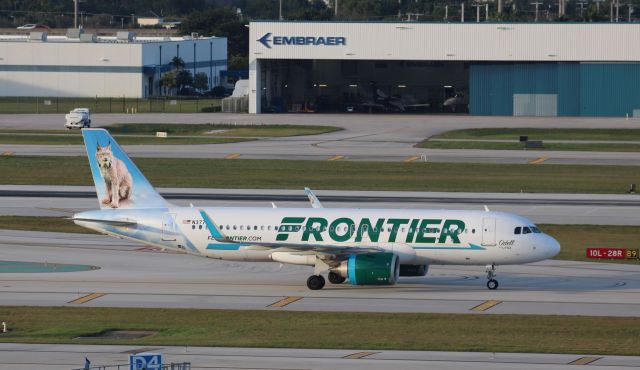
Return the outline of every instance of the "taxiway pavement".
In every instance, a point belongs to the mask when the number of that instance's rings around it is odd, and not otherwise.
[[[373,286],[361,287],[328,284],[322,291],[311,291],[306,288],[305,280],[312,272],[312,267],[259,263],[221,261],[169,252],[114,238],[98,235],[0,230],[0,260],[92,265],[100,267],[90,271],[47,273],[0,273],[1,305],[56,305],[79,306],[74,300],[89,296],[95,299],[83,299],[81,306],[118,307],[154,307],[323,311],[454,313],[616,316],[636,316],[640,309],[640,264],[615,264],[548,260],[532,264],[513,266],[500,266],[497,271],[500,288],[494,291],[487,290],[484,266],[432,266],[426,278],[402,278],[396,286]],[[289,303],[275,307],[271,305],[286,298]],[[484,303],[483,310],[475,308]]]
[[[577,355],[569,354],[551,354],[419,351],[332,349],[227,348],[206,347],[140,346],[104,345],[24,344],[0,343],[0,370],[27,370],[35,369],[58,370],[81,369],[87,357],[93,366],[101,366],[119,364],[126,365],[130,354],[145,351],[159,352],[163,353],[165,363],[191,362],[191,369],[254,369],[273,370],[306,369],[363,369],[370,370],[385,369],[456,370],[460,369],[483,370],[504,370],[572,369],[577,365],[588,364],[589,369],[614,369],[619,370],[638,369],[640,365],[640,357],[628,356]]]
[[[447,131],[459,129],[509,127],[550,128],[640,128],[640,121],[621,118],[584,118],[488,117],[437,115],[393,115],[329,114],[315,115],[285,114],[271,115],[217,114],[95,114],[92,118],[96,127],[118,122],[195,123],[268,124],[335,125],[345,130],[319,135],[282,138],[271,138],[248,142],[205,145],[135,145],[125,146],[125,150],[134,157],[213,158],[223,158],[230,154],[240,154],[239,158],[323,160],[337,156],[343,156],[342,160],[379,161],[403,161],[414,157],[431,162],[502,163],[526,163],[544,158],[545,163],[567,164],[640,165],[640,153],[626,152],[592,152],[546,151],[428,149],[414,148],[415,144],[429,137]],[[40,115],[0,115],[0,128],[23,129],[62,129],[61,114],[44,114]],[[0,152],[10,152],[16,155],[75,156],[86,155],[82,146],[42,145],[16,145],[0,144]]]

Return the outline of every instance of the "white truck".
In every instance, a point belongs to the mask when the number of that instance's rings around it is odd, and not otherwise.
[[[91,124],[90,113],[90,108],[75,108],[65,115],[65,119],[66,121],[65,126],[68,130],[75,128],[89,128]]]

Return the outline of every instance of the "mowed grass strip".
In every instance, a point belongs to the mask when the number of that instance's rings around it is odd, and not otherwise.
[[[614,152],[640,152],[640,144],[616,143],[555,143],[543,142],[543,148],[526,149],[529,151],[539,151],[543,150],[556,151],[591,151]],[[432,149],[471,149],[494,150],[524,150],[524,143],[514,142],[493,142],[471,141],[438,141],[426,140],[416,145],[416,147]]]
[[[0,316],[13,331],[0,335],[0,342],[47,343],[218,346],[300,348],[345,348],[375,350],[419,350],[562,353],[617,355],[639,355],[640,351],[637,340],[640,335],[640,318],[565,316],[439,314],[292,312],[225,310],[52,307],[0,307]],[[112,329],[153,331],[157,333],[143,338],[126,340],[74,339],[84,335],[97,334]]]
[[[217,144],[247,141],[262,137],[280,137],[314,135],[342,130],[341,128],[332,126],[273,125],[241,125],[219,124],[164,124],[143,123],[139,124],[116,124],[105,127],[118,141],[122,145],[173,144]],[[67,131],[41,130],[0,130],[0,144],[33,145],[82,145],[83,141],[80,130]],[[157,131],[167,132],[169,137],[163,138],[155,137]]]
[[[518,140],[520,136],[528,136],[530,140],[581,140],[604,141],[640,141],[640,129],[580,129],[558,128],[547,129],[537,128],[484,128],[482,129],[471,129],[450,131],[433,137],[434,138],[449,139],[465,139]]]
[[[488,192],[569,193],[626,193],[630,183],[640,183],[640,167],[624,166],[554,165],[533,166],[528,164],[485,164],[401,162],[378,162],[271,160],[236,159],[232,161],[221,159],[136,158],[135,162],[151,182],[158,187],[249,188],[272,188],[301,189],[306,186],[317,189],[361,190],[439,191]],[[13,156],[0,158],[0,184],[93,185],[87,159],[83,157],[46,157]]]
[[[147,134],[154,135],[158,131],[162,131],[166,132],[170,135],[200,135],[217,136],[248,137],[284,137],[293,136],[314,135],[339,131],[343,128],[332,126],[306,125],[281,125],[241,124],[237,125],[233,124],[212,123],[198,124],[170,124],[148,123],[139,123],[135,124],[115,124],[103,127],[114,135],[131,134]]]
[[[95,234],[94,231],[78,226],[71,220],[66,217],[44,216],[0,216],[0,229],[35,231],[60,232],[67,233],[72,233]],[[98,203],[96,198],[96,209],[99,208]]]
[[[173,136],[165,138],[158,138],[154,136],[135,136],[135,137],[120,135],[116,135],[115,137],[120,145],[147,145],[151,144],[158,145],[176,145],[180,144],[187,145],[210,144],[218,144],[240,142],[254,140],[249,138],[201,137],[185,137]],[[54,135],[48,134],[39,135],[29,134],[2,134],[0,131],[0,144],[27,145],[84,145],[82,136],[75,134],[62,135],[58,134]]]

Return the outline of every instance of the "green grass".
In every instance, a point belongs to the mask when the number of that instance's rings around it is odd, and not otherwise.
[[[126,145],[167,144],[214,144],[240,142],[253,140],[262,137],[280,137],[319,134],[342,130],[338,127],[328,126],[274,125],[259,125],[241,126],[225,124],[159,124],[147,123],[145,124],[116,124],[104,127],[117,139],[119,144]],[[53,130],[38,131],[32,130],[0,130],[0,144],[67,145],[82,145],[83,141],[80,130],[67,131]],[[155,138],[156,131],[163,131],[169,133],[167,138]],[[217,130],[224,131],[210,133]]]
[[[471,129],[451,131],[432,137],[442,139],[465,139],[518,140],[520,135],[525,135],[529,136],[529,140],[583,140],[606,141],[640,141],[640,129],[559,129],[509,128],[491,128],[489,129]]]
[[[0,342],[47,343],[212,346],[299,348],[319,348],[389,350],[419,350],[563,353],[613,355],[639,355],[640,317],[600,317],[564,316],[439,314],[369,313],[297,312],[177,309],[33,307],[0,307],[0,317],[14,331],[0,336]],[[155,331],[154,335],[143,338],[126,340],[74,339],[80,336],[99,333],[110,329]]]
[[[640,249],[640,240],[638,237],[640,230],[640,226],[621,226],[599,225],[555,225],[548,224],[544,225],[539,225],[542,231],[552,236],[558,240],[561,245],[561,252],[553,259],[579,261],[604,262],[627,263],[640,264],[640,260],[617,260],[613,259],[609,260],[599,260],[586,258],[586,248],[592,247],[607,248],[615,248],[636,249]]]
[[[524,150],[524,144],[519,142],[446,141],[435,141],[431,139],[464,140],[519,140],[519,136],[528,136],[530,140],[542,140],[544,147],[540,149],[527,149],[533,150],[576,151],[601,151],[624,152],[639,152],[640,148],[640,129],[544,129],[522,128],[493,128],[489,129],[470,129],[449,131],[422,141],[415,147],[435,149],[474,149],[497,150]],[[553,143],[543,142],[546,140],[561,140],[574,141],[578,140],[593,141],[639,141],[637,144],[623,143]]]
[[[59,217],[41,216],[37,217],[31,216],[0,216],[0,229],[35,231],[43,231],[54,232],[73,233],[94,234],[94,231],[78,226],[71,220],[70,220],[65,217]],[[98,204],[96,199],[96,208],[98,208]]]
[[[416,145],[416,147],[432,149],[472,149],[495,150],[524,150],[524,144],[517,142],[497,142],[465,141],[436,141],[426,140]],[[542,150],[561,151],[597,151],[620,152],[640,152],[640,144],[629,144],[621,143],[617,144],[609,143],[552,143],[544,142],[542,148],[526,149],[530,151]]]
[[[139,136],[134,137],[118,135],[114,135],[120,145],[142,145],[153,144],[170,145],[187,144],[191,145],[204,144],[216,144],[240,142],[254,140],[247,138],[203,137],[178,137],[176,136],[164,138],[157,138],[153,136],[147,136],[143,137]],[[0,144],[29,145],[84,145],[82,136],[77,133],[69,133],[65,135],[47,135],[19,134],[4,134],[0,131]]]
[[[133,109],[139,113],[198,113],[204,110],[219,109],[221,105],[221,99],[177,99],[172,97],[151,99],[117,98],[67,98],[45,97],[34,98],[24,97],[0,97],[0,113],[66,113],[75,108],[82,107],[90,108],[93,113],[124,113]]]
[[[433,163],[416,162],[408,163],[380,162],[342,162],[286,160],[143,158],[134,160],[153,185],[160,187],[247,188],[274,188],[301,189],[305,186],[317,189],[362,190],[499,192],[560,193],[625,193],[630,183],[640,183],[640,168],[635,166],[559,165],[495,164]],[[93,185],[87,159],[83,157],[46,157],[0,156],[0,184]]]

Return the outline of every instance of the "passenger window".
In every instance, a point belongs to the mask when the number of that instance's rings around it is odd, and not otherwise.
[[[475,234],[475,229],[472,229],[472,234]]]
[[[531,229],[530,231],[529,227],[525,227],[527,226],[523,227],[523,234],[527,234],[531,233]]]
[[[257,230],[258,228],[258,226],[254,226],[254,230]]]
[[[233,230],[237,230],[237,226],[235,225],[233,225]]]
[[[264,229],[264,225],[261,226],[261,231],[265,230]]]
[[[195,229],[195,225],[192,225],[192,229]]]
[[[242,225],[240,225],[240,230],[244,230],[244,226]]]
[[[514,231],[514,234],[518,235],[521,234],[521,227],[516,227]]]
[[[199,225],[199,229],[202,230],[202,225]]]

